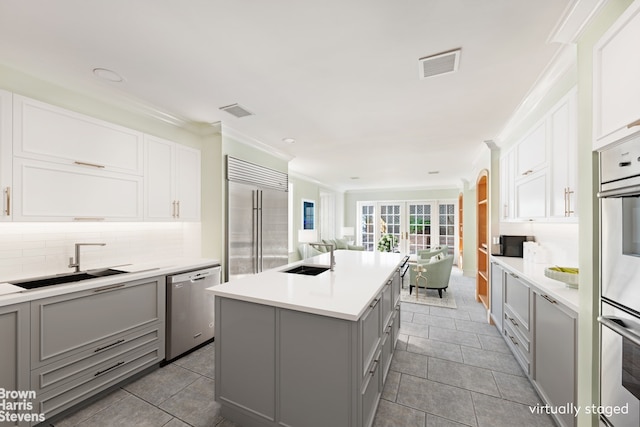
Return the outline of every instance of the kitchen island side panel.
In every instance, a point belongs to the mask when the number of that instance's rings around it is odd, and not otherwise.
[[[276,353],[275,333],[276,329],[276,308],[232,299],[215,297],[216,335],[215,342],[215,398],[218,402],[248,411],[251,415],[268,423],[275,421]]]

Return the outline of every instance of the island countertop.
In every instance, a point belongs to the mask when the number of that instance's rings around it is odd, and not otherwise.
[[[353,321],[358,320],[381,290],[389,278],[398,267],[403,258],[402,254],[361,251],[340,250],[335,252],[336,263],[333,271],[328,270],[316,276],[288,273],[283,271],[299,265],[329,265],[331,255],[327,253],[260,273],[208,288],[217,296],[295,310]]]

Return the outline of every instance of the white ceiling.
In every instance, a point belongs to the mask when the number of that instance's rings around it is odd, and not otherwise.
[[[462,178],[467,176],[485,141],[496,138],[561,45],[546,41],[571,0],[326,0],[313,2],[296,0],[58,0],[54,1],[6,0],[0,1],[0,63],[45,80],[109,101],[110,96],[128,97],[190,122],[218,123],[291,156],[290,170],[340,189],[459,186]],[[459,71],[420,81],[418,70],[418,58],[461,47]],[[90,71],[97,66],[118,71],[126,80],[118,85],[97,80]],[[236,119],[218,108],[238,102],[256,115]],[[282,138],[295,138],[296,144],[285,144]]]

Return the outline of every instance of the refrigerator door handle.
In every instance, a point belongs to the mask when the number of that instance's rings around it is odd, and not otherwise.
[[[253,254],[253,273],[255,274],[259,272],[258,263],[258,242],[259,236],[258,223],[258,219],[260,215],[258,201],[258,196],[259,190],[252,190],[253,208],[253,222],[252,226],[253,230],[253,246],[252,250]]]
[[[263,211],[262,207],[263,199],[263,191],[259,189],[258,204],[258,213],[259,211],[258,220],[259,222],[258,227],[259,231],[258,232],[258,258],[257,256],[258,262],[258,271],[261,272],[263,271]]]

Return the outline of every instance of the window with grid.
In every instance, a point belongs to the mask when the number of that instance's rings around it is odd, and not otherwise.
[[[379,206],[380,214],[380,236],[387,234],[394,236],[396,245],[400,242],[401,234],[401,219],[400,210],[401,208],[399,204],[384,204]]]
[[[448,254],[454,254],[455,234],[455,204],[439,204],[439,244],[448,246]]]
[[[361,213],[361,228],[360,232],[361,238],[361,243],[367,251],[373,251],[376,245],[375,228],[375,224],[374,205],[362,205],[360,215]]]
[[[427,249],[431,247],[431,204],[409,204],[409,254],[416,254],[418,250]]]

